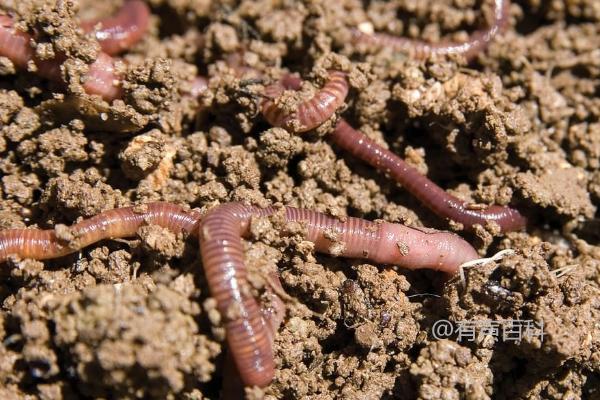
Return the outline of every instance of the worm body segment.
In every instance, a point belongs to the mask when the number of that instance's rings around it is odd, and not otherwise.
[[[275,369],[270,336],[259,306],[251,291],[247,278],[247,270],[244,264],[244,254],[241,236],[246,235],[254,208],[238,203],[231,203],[219,207],[206,215],[200,223],[200,250],[205,273],[212,295],[217,301],[218,308],[225,321],[228,346],[241,377],[246,385],[267,386],[272,379]],[[258,211],[258,215],[267,213]]]
[[[348,93],[349,88],[345,73],[338,71],[329,71],[328,79],[324,86],[310,99],[297,105],[296,110],[292,112],[288,112],[276,101],[285,90],[299,90],[301,82],[298,78],[292,75],[288,75],[276,83],[265,88],[265,99],[262,103],[261,107],[264,118],[272,125],[285,128],[296,133],[304,132],[315,128],[327,121],[343,104]]]
[[[240,375],[246,385],[265,386],[272,380],[274,369],[270,330],[261,313],[259,305],[251,294],[243,259],[244,255],[241,237],[247,234],[251,218],[267,216],[276,211],[272,208],[260,208],[239,203],[228,203],[211,210],[200,222],[200,246],[203,264],[212,296],[216,299],[220,313],[225,316],[228,345]],[[306,225],[308,240],[314,243],[316,251],[332,254],[332,241],[326,237],[335,236],[337,241],[343,244],[340,256],[367,259],[377,263],[396,264],[411,268],[431,268],[453,273],[464,262],[477,258],[477,253],[466,241],[452,233],[409,228],[398,224],[370,222],[360,218],[347,218],[344,222],[317,212],[285,206],[285,214],[287,222],[300,222]]]
[[[483,209],[470,208],[467,203],[449,194],[392,152],[380,146],[363,134],[352,128],[345,120],[341,119],[336,126],[330,137],[338,146],[382,172],[390,175],[426,206],[439,216],[459,222],[468,230],[472,230],[476,224],[484,225],[488,222],[496,222],[504,232],[522,229],[526,224],[526,218],[513,208],[495,205],[489,206]],[[282,126],[289,129],[289,121],[299,115],[306,115],[306,111],[299,107],[297,113],[286,114],[271,100],[266,100],[263,104],[263,113],[268,121],[275,126]],[[301,79],[293,75],[286,75],[278,84],[267,87],[265,94],[270,98],[276,98],[286,89],[297,90],[301,87]],[[340,73],[337,78],[346,85],[345,97],[347,93],[347,83],[344,74]],[[317,118],[311,121],[322,123],[329,117],[323,119]],[[306,107],[312,100],[302,105]],[[318,125],[308,125],[312,129]],[[314,111],[311,115],[318,115]]]
[[[97,57],[96,61],[89,65],[88,71],[84,78],[83,86],[87,94],[93,94],[101,96],[104,100],[111,101],[122,97],[121,78],[115,69],[114,59],[106,53],[100,52]]]
[[[12,18],[3,14],[0,18],[0,56],[4,56],[11,60],[16,67],[20,69],[27,69],[29,63],[34,62],[38,70],[38,74],[48,79],[60,82],[61,78],[60,64],[53,60],[40,60],[35,57],[35,53],[31,44],[32,38],[29,34],[17,30],[14,26]]]
[[[35,56],[34,50],[31,46],[32,38],[29,34],[19,31],[14,27],[13,20],[7,16],[0,16],[0,56],[8,57],[18,69],[27,69],[30,63],[35,64],[37,74],[47,79],[64,84],[61,72],[61,66],[65,58],[62,54],[51,60],[41,60]],[[99,95],[108,101],[121,97],[120,78],[115,71],[113,58],[105,53],[99,52],[96,60],[88,66],[88,72],[83,77],[82,86],[87,93]]]

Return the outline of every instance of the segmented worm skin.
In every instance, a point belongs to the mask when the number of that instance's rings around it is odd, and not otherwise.
[[[122,97],[121,78],[115,69],[114,59],[106,53],[99,52],[96,61],[89,65],[87,73],[84,78],[83,87],[88,94],[101,96],[106,101],[111,101]]]
[[[128,0],[114,16],[97,20],[81,22],[81,26],[85,32],[93,32],[103,51],[110,55],[115,55],[127,50],[140,40],[146,34],[149,25],[150,11],[147,5],[142,0]]]
[[[274,374],[274,360],[270,337],[258,303],[252,295],[247,278],[247,270],[244,264],[244,253],[241,238],[248,230],[250,219],[253,215],[264,216],[270,214],[268,209],[257,209],[238,203],[230,203],[219,207],[205,215],[200,224],[199,239],[202,262],[212,297],[216,299],[218,308],[225,322],[228,347],[234,360],[243,382],[247,385],[265,386],[270,383]]]
[[[275,212],[274,208],[260,208],[239,203],[228,203],[215,208],[205,215],[200,223],[199,239],[202,259],[211,294],[217,301],[218,308],[225,321],[228,345],[243,382],[247,385],[265,386],[273,379],[274,367],[270,330],[261,313],[260,307],[252,295],[247,277],[241,238],[247,234],[251,218],[270,215]],[[477,254],[471,245],[453,233],[409,228],[399,224],[370,222],[359,218],[347,218],[344,222],[317,212],[285,206],[285,214],[287,222],[303,222],[308,232],[307,239],[315,244],[316,252],[331,253],[332,241],[325,236],[336,235],[336,242],[344,243],[340,256],[367,259],[376,263],[400,265],[409,268],[430,268],[452,273],[464,262],[477,258]]]
[[[315,128],[327,121],[343,104],[348,92],[349,88],[345,73],[338,71],[329,71],[329,75],[326,83],[312,98],[299,104],[294,112],[288,112],[278,104],[277,100],[285,90],[298,90],[301,80],[291,75],[287,75],[280,81],[265,88],[264,94],[266,98],[262,103],[261,108],[264,117],[272,126],[282,127],[296,133],[304,132]]]
[[[273,346],[275,335],[284,319],[285,315],[285,305],[281,298],[274,292],[273,288],[278,290],[280,293],[284,292],[278,273],[272,273],[270,277],[269,285],[274,287],[266,286],[268,296],[270,297],[270,303],[268,307],[261,307],[262,316],[271,345]],[[230,350],[227,354],[223,374],[223,381],[220,400],[238,400],[244,398],[244,384]]]
[[[461,54],[468,60],[472,60],[475,56],[486,48],[494,37],[505,29],[508,23],[510,3],[510,0],[494,0],[494,20],[492,25],[486,29],[478,30],[474,32],[470,35],[469,39],[463,42],[444,42],[433,44],[422,41],[380,33],[369,34],[356,29],[352,29],[352,39],[354,44],[380,48],[387,47],[399,52],[403,52],[409,54],[412,58],[423,60],[432,56],[438,56],[454,54]]]
[[[65,58],[60,56],[52,60],[41,60],[36,57],[33,49],[30,45],[32,38],[29,34],[17,31],[14,27],[12,19],[7,16],[0,16],[0,55],[9,58],[19,69],[27,69],[28,63],[33,62],[37,68],[37,74],[55,82],[64,83],[61,73],[61,66]],[[111,101],[121,96],[121,90],[119,85],[120,77],[116,74],[112,57],[100,51],[95,62],[89,65],[87,74],[83,78],[83,88],[89,94],[97,94],[106,100]]]
[[[516,210],[508,207],[493,205],[483,209],[471,209],[462,201],[446,192],[392,152],[380,146],[360,132],[355,130],[345,120],[340,120],[334,131],[330,136],[331,140],[343,149],[382,172],[388,174],[431,210],[439,216],[453,220],[462,224],[467,229],[473,229],[475,224],[480,224],[485,226],[487,222],[496,222],[504,232],[522,229],[526,225],[527,219]]]
[[[92,22],[83,22],[82,26],[85,31],[91,31],[97,26],[101,27],[95,34],[103,51],[99,52],[95,61],[88,66],[88,72],[83,78],[82,85],[86,93],[101,96],[104,100],[111,101],[122,96],[120,85],[121,78],[115,70],[115,61],[110,54],[115,54],[124,50],[131,46],[140,39],[147,30],[149,21],[150,12],[146,4],[139,0],[131,0],[126,2],[116,16]],[[34,50],[31,46],[32,36],[26,33],[15,30],[12,18],[8,16],[0,16],[0,55],[9,58],[19,69],[26,69],[31,61],[36,65],[38,74],[43,77],[56,82],[64,83],[61,73],[61,66],[65,59],[63,54],[52,60],[41,60],[36,57]]]
[[[161,226],[175,232],[185,232],[189,234],[196,234],[199,219],[199,215],[185,210],[181,207],[170,203],[158,202],[144,206],[120,208],[107,211],[73,225],[69,229],[69,235],[73,238],[67,242],[60,239],[54,229],[45,230],[37,229],[12,229],[0,231],[0,263],[6,261],[11,255],[21,258],[28,258],[41,260],[55,258],[76,252],[85,247],[100,240],[134,236],[141,226],[147,224],[153,224]]]

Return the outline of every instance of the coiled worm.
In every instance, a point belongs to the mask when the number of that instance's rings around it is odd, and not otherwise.
[[[316,92],[312,98],[297,105],[293,111],[287,112],[277,100],[285,90],[296,90],[300,88],[301,80],[293,75],[287,75],[277,82],[266,87],[264,93],[265,99],[260,106],[264,118],[272,125],[284,128],[296,133],[305,132],[319,126],[329,119],[344,103],[349,88],[345,73],[333,70],[328,73],[328,78],[324,86]]]

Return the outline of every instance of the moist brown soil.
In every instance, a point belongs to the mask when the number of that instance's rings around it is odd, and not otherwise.
[[[443,187],[467,201],[513,205],[530,217],[527,232],[500,234],[490,225],[470,234],[458,231],[486,256],[510,247],[516,254],[467,272],[466,285],[430,271],[417,272],[313,254],[301,234],[275,220],[255,221],[245,255],[258,295],[268,271],[280,270],[288,310],[275,342],[277,370],[274,382],[265,389],[248,389],[248,398],[558,399],[600,398],[600,108],[600,8],[597,0],[561,1],[521,0],[512,5],[510,29],[469,66],[457,59],[418,63],[398,54],[351,46],[349,29],[368,20],[376,30],[433,41],[462,38],[490,18],[490,0],[421,1],[271,1],[149,0],[153,14],[151,32],[124,57],[124,98],[109,105],[83,94],[78,78],[99,47],[76,29],[78,19],[110,15],[121,1],[2,0],[1,5],[30,30],[38,32],[38,52],[57,50],[69,53],[66,90],[25,72],[16,72],[10,61],[0,58],[0,228],[65,225],[115,207],[158,200],[172,201],[205,210],[222,202],[243,200],[262,205],[279,203],[326,212],[445,229],[461,229],[434,216],[396,184],[327,143],[331,122],[314,132],[296,136],[268,125],[256,114],[262,82],[236,76],[224,60],[236,60],[274,79],[288,69],[319,85],[329,65],[350,71],[352,89],[343,115],[366,134],[395,151]],[[0,398],[180,398],[185,399],[218,398],[223,375],[223,328],[203,276],[196,243],[156,227],[145,227],[134,239],[101,242],[74,255],[51,261],[13,260],[2,268],[0,327]],[[526,337],[518,344],[483,335],[472,341],[434,338],[432,327],[437,320],[533,320],[544,323],[544,341]],[[197,72],[209,75],[209,91],[199,100],[182,95]]]

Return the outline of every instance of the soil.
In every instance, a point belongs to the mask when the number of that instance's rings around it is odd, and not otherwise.
[[[84,94],[77,79],[99,49],[96,42],[76,29],[78,19],[107,16],[120,7],[121,1],[2,0],[2,10],[10,10],[22,26],[38,33],[38,54],[59,50],[68,53],[66,89],[15,69],[7,59],[0,60],[0,229],[65,224],[117,207],[162,199],[206,210],[221,202],[244,200],[260,205],[279,203],[313,209],[342,217],[348,215],[458,231],[486,256],[511,248],[517,253],[468,271],[465,284],[430,271],[418,272],[313,254],[299,232],[275,219],[255,222],[245,255],[259,292],[266,270],[280,270],[288,312],[275,340],[277,370],[274,382],[265,389],[247,389],[248,398],[559,399],[600,399],[600,60],[600,6],[596,0],[562,1],[521,0],[512,5],[510,29],[468,66],[458,58],[420,63],[385,49],[355,48],[350,42],[350,29],[369,20],[375,30],[432,41],[464,38],[491,16],[490,0],[410,1],[269,1],[149,0],[153,15],[151,32],[123,57],[124,99],[110,105]],[[146,227],[134,239],[101,242],[74,255],[50,261],[13,260],[2,268],[0,327],[0,397],[5,399],[140,398],[216,399],[219,395],[224,361],[223,328],[203,276],[196,243],[156,227]],[[467,201],[514,205],[530,218],[526,232],[502,234],[490,226],[469,234],[431,214],[399,186],[327,143],[329,125],[300,136],[267,125],[256,112],[264,81],[236,76],[224,60],[235,60],[274,79],[286,71],[297,72],[314,85],[322,83],[328,65],[348,70],[352,87],[343,115],[356,127],[399,154],[441,186]],[[519,341],[495,340],[489,334],[461,342],[456,335],[436,339],[433,329],[436,321],[532,320],[543,324],[544,338],[526,337]],[[198,101],[184,94],[196,73],[209,76],[209,90]]]

